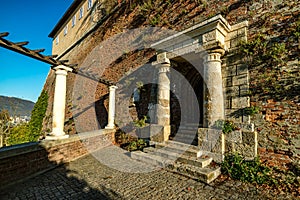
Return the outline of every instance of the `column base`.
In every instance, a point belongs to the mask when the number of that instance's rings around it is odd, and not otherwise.
[[[104,128],[107,129],[115,129],[117,127],[114,125],[108,125]]]
[[[163,131],[163,135],[164,141],[168,141],[169,139],[169,137],[171,133],[171,126],[169,125],[165,125]]]
[[[63,134],[65,135],[59,135],[49,134],[51,135],[47,135],[45,138],[45,140],[56,140],[65,139],[69,138],[69,135]]]

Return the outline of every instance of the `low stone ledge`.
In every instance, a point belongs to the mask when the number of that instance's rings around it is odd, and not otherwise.
[[[113,143],[115,130],[100,130],[98,131],[94,131],[71,136],[70,138],[52,141],[47,140],[5,147],[0,150],[0,186],[1,188],[39,174],[61,164],[69,162],[85,155],[93,151]]]
[[[7,158],[29,153],[42,150],[43,149],[39,144],[39,142],[29,142],[31,143],[27,143],[16,145],[4,147],[0,149],[0,160]]]

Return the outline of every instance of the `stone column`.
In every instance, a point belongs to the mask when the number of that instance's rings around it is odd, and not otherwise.
[[[107,129],[114,129],[115,127],[115,122],[114,124],[115,118],[115,101],[116,95],[115,95],[117,87],[118,86],[110,86],[109,89],[109,102],[108,119],[108,125],[104,128]]]
[[[67,73],[72,71],[72,69],[68,67],[61,65],[54,68],[56,76],[55,85],[54,97],[53,108],[52,132],[47,136],[46,135],[46,140],[54,140],[67,138],[70,136],[65,134],[64,129],[65,112],[66,100],[66,79]]]
[[[158,70],[158,81],[157,98],[156,117],[156,121],[158,125],[160,125],[164,126],[163,137],[164,141],[168,141],[171,130],[170,127],[170,80],[169,76],[170,68],[170,61],[166,59],[166,62],[161,63],[156,66]]]
[[[204,79],[206,86],[204,96],[205,100],[204,107],[204,125],[207,127],[214,125],[215,121],[220,119],[224,119],[225,115],[224,106],[223,85],[222,82],[221,61],[221,57],[224,53],[225,50],[219,49],[217,50],[209,51],[207,55],[204,56]]]

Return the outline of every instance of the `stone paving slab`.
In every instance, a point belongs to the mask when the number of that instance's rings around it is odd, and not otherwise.
[[[113,199],[156,199],[160,200],[171,199],[200,199],[216,199],[292,199],[285,195],[282,198],[278,197],[273,197],[265,191],[260,191],[250,184],[246,184],[238,181],[224,181],[226,182],[215,181],[210,185],[176,174],[167,171],[163,169],[153,168],[130,158],[124,154],[123,150],[113,147],[108,147],[64,165],[33,178],[0,191],[0,199],[6,200],[15,199],[46,199],[102,199]],[[150,172],[139,173],[140,168],[155,170]],[[101,162],[95,159],[101,157]]]

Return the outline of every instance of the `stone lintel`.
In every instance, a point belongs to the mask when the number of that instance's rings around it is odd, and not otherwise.
[[[242,21],[242,22],[235,24],[231,26],[231,31],[235,31],[242,28],[248,27],[249,25],[248,21]]]
[[[215,44],[224,49],[226,49],[225,44],[225,39],[230,31],[231,27],[227,21],[219,14],[211,18],[193,26],[185,30],[166,38],[159,41],[151,45],[151,48],[158,49],[168,49],[173,46],[184,47],[186,42],[192,40],[191,43],[195,44],[196,43],[200,44],[195,46],[195,51],[200,45],[206,46],[215,46]],[[210,47],[208,48],[214,48]]]

